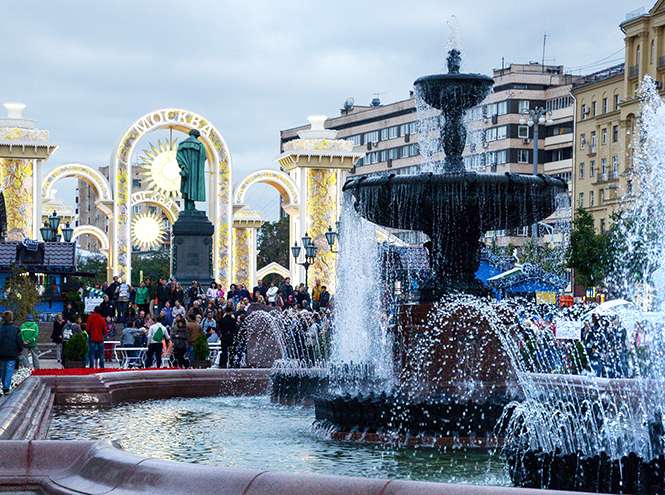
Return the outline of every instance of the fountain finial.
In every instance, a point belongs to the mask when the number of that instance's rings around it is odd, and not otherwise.
[[[449,51],[447,59],[448,73],[453,74],[459,74],[461,67],[461,52],[454,48]]]

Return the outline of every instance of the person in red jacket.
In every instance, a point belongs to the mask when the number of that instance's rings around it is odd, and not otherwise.
[[[99,367],[104,369],[104,335],[108,332],[106,321],[101,314],[101,308],[98,306],[94,308],[94,313],[88,318],[86,326],[86,332],[88,333],[89,349],[88,363],[90,368],[95,368],[95,354],[99,353]]]

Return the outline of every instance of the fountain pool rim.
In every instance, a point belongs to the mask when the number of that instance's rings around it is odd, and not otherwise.
[[[221,395],[260,395],[267,393],[270,369],[249,369],[233,370],[209,369],[201,370],[126,371],[84,376],[36,376],[27,378],[17,390],[0,405],[0,448],[8,461],[0,465],[0,490],[38,490],[47,494],[116,492],[140,494],[144,492],[218,494],[223,486],[229,494],[307,493],[328,494],[339,493],[388,494],[423,494],[506,495],[506,490],[525,495],[553,495],[561,492],[514,488],[333,476],[286,473],[206,466],[153,459],[126,453],[107,441],[61,441],[43,440],[52,405],[91,405],[106,406],[126,400]],[[37,402],[46,407],[34,407]]]

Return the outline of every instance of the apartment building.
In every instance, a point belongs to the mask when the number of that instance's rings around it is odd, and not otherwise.
[[[546,127],[542,125],[539,140],[539,173],[547,173],[570,180],[572,172],[573,122],[573,101],[569,93],[574,77],[564,74],[562,66],[542,66],[538,64],[512,64],[508,67],[494,70],[495,87],[493,92],[482,104],[467,112],[468,132],[464,158],[466,168],[471,171],[500,173],[507,172],[532,174],[533,141],[533,129],[518,123],[526,110],[543,107],[550,111],[554,124]],[[327,119],[325,128],[338,130],[338,138],[354,140],[354,151],[365,152],[365,157],[359,161],[350,175],[383,174],[407,174],[419,172],[421,161],[419,143],[422,139],[417,120],[418,116],[416,99],[411,92],[409,99],[382,106],[376,98],[370,106],[345,106],[340,116]],[[518,232],[489,233],[493,237],[502,237],[500,244],[522,244],[526,238],[528,227]],[[280,132],[280,152],[284,143],[297,138],[297,134],[308,126],[302,126]],[[441,126],[428,126],[428,139],[435,142],[440,136],[433,130]],[[434,160],[442,158],[441,149],[434,144],[433,155]],[[427,118],[440,119],[434,112]]]
[[[665,0],[659,0],[649,12],[642,9],[627,14],[626,19],[620,26],[625,36],[625,59],[623,63],[587,77],[576,84],[572,92],[576,101],[576,124],[574,186],[573,195],[575,207],[583,207],[592,213],[596,229],[601,232],[609,227],[613,212],[629,208],[634,192],[631,143],[635,136],[636,124],[640,115],[639,89],[646,75],[652,78],[664,96],[663,85],[665,81]]]

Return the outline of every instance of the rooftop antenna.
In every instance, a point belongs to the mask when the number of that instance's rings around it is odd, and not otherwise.
[[[546,32],[544,34],[543,40],[543,44],[542,63],[541,67],[542,69],[542,73],[546,72],[545,71],[544,68],[545,60],[545,56],[546,40],[548,36]]]
[[[385,92],[381,93],[373,93],[374,97],[371,103],[371,107],[377,107],[381,106],[381,102],[379,96],[383,94],[385,94]]]

